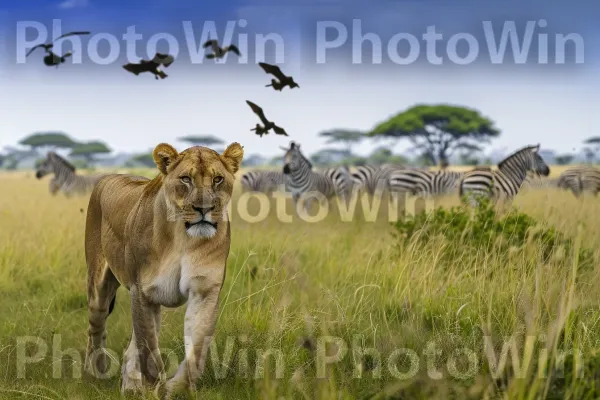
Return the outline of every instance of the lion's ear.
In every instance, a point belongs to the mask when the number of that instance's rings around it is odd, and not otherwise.
[[[239,143],[235,142],[227,147],[223,153],[222,156],[224,160],[229,168],[234,174],[238,171],[242,161],[244,153],[243,148]]]
[[[172,146],[166,143],[162,143],[157,145],[153,152],[153,158],[160,172],[166,175],[168,166],[172,164],[177,158],[179,154],[176,149]]]

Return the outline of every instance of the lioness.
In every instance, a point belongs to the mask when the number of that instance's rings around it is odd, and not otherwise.
[[[87,213],[85,237],[85,250],[88,269],[88,301],[89,327],[85,366],[86,371],[96,376],[105,372],[107,367],[105,323],[114,306],[117,288],[122,285],[130,291],[133,332],[129,346],[124,355],[121,390],[141,391],[145,384],[154,385],[165,381],[164,368],[158,349],[161,306],[178,307],[187,302],[184,326],[185,346],[185,358],[175,375],[164,385],[166,397],[181,389],[195,390],[195,383],[204,368],[205,360],[204,341],[213,334],[218,306],[218,298],[225,275],[225,268],[230,246],[230,227],[227,212],[235,177],[243,157],[243,148],[237,143],[230,144],[222,155],[206,147],[193,147],[179,153],[170,144],[158,144],[152,155],[160,173],[153,180],[127,175],[110,175],[100,180],[92,192]]]

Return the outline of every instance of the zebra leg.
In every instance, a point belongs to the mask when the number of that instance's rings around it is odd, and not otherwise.
[[[54,181],[54,179],[50,181],[49,186],[49,190],[51,195],[55,196],[59,190],[61,185]]]
[[[320,201],[311,196],[307,199],[305,199],[304,206],[304,211],[307,216],[312,209],[314,204],[319,202]]]

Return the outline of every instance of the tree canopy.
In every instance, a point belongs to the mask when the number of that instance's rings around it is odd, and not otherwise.
[[[70,138],[69,136],[62,132],[38,132],[26,137],[18,143],[22,145],[29,146],[34,149],[46,147],[59,148],[72,148],[78,145],[78,143]]]
[[[555,158],[555,162],[559,165],[566,165],[571,164],[575,157],[573,154],[564,154],[562,155],[557,155]]]
[[[131,158],[131,161],[135,162],[147,167],[155,167],[156,165],[152,153],[143,153],[145,154],[140,154],[136,155]]]
[[[224,142],[223,140],[214,136],[210,135],[206,135],[202,136],[185,136],[178,139],[180,141],[195,145],[207,147],[217,144],[223,144]]]
[[[464,107],[444,104],[436,105],[416,105],[391,117],[375,126],[368,136],[373,137],[386,137],[405,138],[411,141],[414,149],[444,169],[449,163],[449,157],[457,150],[461,148],[477,146],[484,143],[489,143],[491,139],[499,136],[500,132],[491,120],[481,114],[476,110]]]
[[[309,158],[314,165],[324,166],[342,163],[351,156],[350,151],[331,148],[324,148],[317,152],[312,154]]]
[[[352,146],[361,142],[365,138],[365,133],[361,131],[356,130],[340,129],[335,129],[331,130],[325,131],[319,133],[319,136],[327,138],[326,144],[333,144],[340,143],[346,146],[347,150],[350,151]]]
[[[598,136],[594,136],[596,137],[591,137],[585,140],[584,141],[583,143],[589,146],[586,150],[585,148],[584,151],[588,160],[588,162],[592,162],[594,159],[598,157],[598,153],[600,152],[600,137]]]
[[[409,165],[409,160],[405,157],[401,155],[395,155],[389,148],[385,147],[378,147],[369,155],[368,160],[369,164],[379,165],[386,164],[405,165]]]
[[[112,151],[107,145],[102,142],[98,141],[90,141],[92,142],[82,143],[77,145],[71,150],[70,156],[80,156],[84,157],[87,161],[92,161],[94,156],[98,154],[109,153]]]
[[[585,140],[584,141],[585,144],[600,145],[600,137],[596,136],[597,137],[591,137]]]

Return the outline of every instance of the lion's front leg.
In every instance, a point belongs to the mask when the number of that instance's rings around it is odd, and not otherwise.
[[[190,291],[185,317],[184,325],[185,359],[180,365],[176,374],[167,383],[167,398],[176,393],[182,390],[189,390],[194,393],[196,386],[196,382],[203,372],[206,361],[206,357],[215,327],[218,307],[218,300],[220,289],[220,284],[212,287],[206,290],[199,291],[192,288]]]
[[[160,381],[165,379],[164,365],[160,355],[158,337],[160,320],[157,316],[160,312],[160,305],[149,303],[137,285],[133,285],[130,290],[133,326],[133,337],[135,340],[135,348],[132,348],[129,356],[133,356],[137,353],[139,360],[139,370],[144,381],[149,384],[153,385]],[[133,362],[131,370],[127,372],[135,377],[137,364]]]

